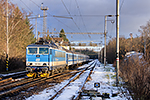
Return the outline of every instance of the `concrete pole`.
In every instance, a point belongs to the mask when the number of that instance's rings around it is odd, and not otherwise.
[[[36,31],[36,43],[38,41],[38,37],[37,28],[37,18],[38,18],[42,17],[38,14],[35,18]]]
[[[118,86],[119,80],[119,0],[116,0],[116,86]]]
[[[102,62],[103,56],[102,58],[103,52],[103,47],[101,50],[101,64]]]
[[[36,43],[37,41],[37,16],[36,18]]]
[[[104,35],[105,41],[104,54],[104,69],[106,65],[106,37],[107,29],[106,31],[107,25],[107,14],[105,17],[105,24]]]
[[[98,62],[99,60],[100,50],[99,52],[98,50]]]
[[[7,48],[6,59],[6,71],[8,71],[9,63],[9,43],[8,34],[9,36],[8,29],[8,0],[7,1],[7,20],[6,18],[7,22],[6,21],[7,25],[7,34],[6,32],[7,36],[7,44],[6,42],[7,47],[5,48]]]

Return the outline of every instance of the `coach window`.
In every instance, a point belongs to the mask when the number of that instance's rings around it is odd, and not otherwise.
[[[69,59],[72,59],[72,55],[69,55]]]
[[[55,57],[60,57],[60,53],[57,51],[55,51]]]
[[[39,48],[39,54],[48,54],[48,48]]]
[[[63,51],[61,54],[61,57],[65,58],[63,57],[65,57],[65,53]]]
[[[37,48],[28,48],[28,54],[36,54],[37,52]]]
[[[74,59],[77,59],[77,56],[75,54]]]
[[[63,57],[64,58],[65,57],[65,53],[63,52],[55,51],[55,57]]]

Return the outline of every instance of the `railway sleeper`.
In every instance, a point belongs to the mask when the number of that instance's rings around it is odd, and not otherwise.
[[[9,79],[4,79],[0,81],[0,84],[3,84],[4,83],[12,80],[12,78],[7,78]]]

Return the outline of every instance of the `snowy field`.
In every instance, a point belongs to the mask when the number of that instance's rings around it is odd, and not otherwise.
[[[130,96],[129,95],[128,90],[122,87],[121,83],[120,81],[120,86],[118,87],[115,86],[115,80],[116,76],[115,75],[115,71],[114,66],[113,68],[111,64],[107,64],[105,67],[97,61],[97,64],[92,74],[91,73],[91,77],[90,81],[86,82],[84,89],[91,90],[98,90],[101,94],[105,93],[109,93],[110,94],[110,98],[104,100],[132,100]],[[86,76],[88,72],[87,70],[86,72],[82,74],[80,78],[71,83],[71,84],[64,89],[63,93],[60,94],[59,97],[58,97],[53,100],[71,100],[73,96],[73,94],[74,96],[81,85],[83,81],[84,81]],[[50,84],[56,85],[55,86],[47,88],[38,94],[37,95],[33,95],[25,100],[47,100],[57,91],[69,81],[67,80],[65,80],[65,81],[59,84],[53,83]],[[100,88],[94,88],[94,84],[95,82],[99,82],[100,84]],[[83,97],[82,100],[90,100],[89,97]],[[117,96],[113,97],[112,98],[112,94],[117,94]],[[81,66],[81,67],[85,67],[89,64]]]

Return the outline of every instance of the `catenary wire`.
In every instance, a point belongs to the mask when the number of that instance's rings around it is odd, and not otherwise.
[[[70,16],[71,18],[71,14],[63,1],[64,0],[61,0],[65,8]],[[78,26],[74,20],[73,18],[72,20],[80,32],[81,32],[81,30]]]
[[[20,0],[31,12],[33,15],[33,11],[21,0]]]
[[[79,5],[78,4],[77,0],[75,0],[79,13],[82,21],[85,29],[87,33],[87,29],[82,16]],[[91,37],[88,33],[88,35],[91,40]]]
[[[124,0],[123,0],[120,6],[119,12],[120,11],[121,12],[122,7],[124,3]]]
[[[87,29],[82,16],[81,13],[80,8],[78,4],[77,0],[75,0],[79,13],[84,26],[87,33]]]
[[[64,23],[60,21],[60,20],[55,17],[54,17],[56,20],[68,28],[74,31],[74,29],[73,29]],[[40,6],[34,2],[32,1],[34,0],[29,0],[34,4],[39,8],[40,8]],[[48,14],[52,17],[54,16],[52,15],[51,14],[47,12],[47,14]]]

